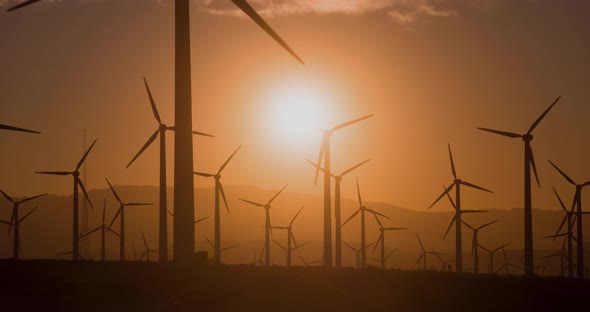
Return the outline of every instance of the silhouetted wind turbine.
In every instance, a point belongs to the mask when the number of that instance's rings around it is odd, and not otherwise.
[[[363,117],[340,124],[323,131],[323,138],[321,143],[320,150],[316,167],[315,179],[314,183],[317,183],[319,172],[322,165],[322,160],[324,163],[324,170],[323,168],[324,176],[324,245],[323,258],[325,267],[332,267],[332,232],[331,209],[331,151],[330,140],[333,133],[344,128],[368,118],[372,117],[374,115],[369,115],[364,117]]]
[[[299,249],[304,246],[308,244],[310,242],[305,242],[301,244],[294,243],[292,246],[286,247],[281,244],[277,241],[273,239],[272,239],[274,243],[287,253],[287,267],[290,267],[292,262],[291,261],[290,257],[293,250],[297,250],[301,259],[303,259],[300,253]],[[288,242],[289,244],[287,245],[292,245]],[[275,228],[276,230],[276,227],[272,227]]]
[[[73,225],[73,230],[72,238],[73,236],[72,247],[72,256],[75,261],[80,259],[79,248],[79,237],[80,233],[79,228],[79,211],[78,207],[79,203],[78,198],[78,186],[82,190],[85,197],[91,207],[93,207],[92,203],[89,198],[85,187],[80,177],[79,171],[85,160],[95,144],[98,141],[95,139],[78,163],[74,171],[73,172],[63,171],[57,171],[35,172],[39,174],[54,175],[64,176],[71,175],[73,176]]]
[[[144,234],[143,230],[141,230],[142,237],[144,245],[145,250],[144,252],[139,258],[140,262],[145,256],[147,262],[150,262],[150,253],[160,253],[158,252],[160,251],[149,248],[147,241]]]
[[[509,273],[509,268],[511,267],[515,268],[519,270],[522,270],[522,268],[516,265],[509,262],[505,251],[505,246],[501,248],[503,256],[504,261],[504,265],[503,265],[495,272],[501,271],[503,268],[505,271],[505,275],[508,275]]]
[[[436,203],[446,195],[455,187],[456,193],[455,197],[456,199],[456,205],[452,200],[449,195],[448,196],[455,210],[455,217],[452,221],[444,236],[445,237],[453,223],[455,224],[456,234],[456,269],[460,274],[463,270],[462,247],[461,217],[463,213],[477,212],[481,212],[483,211],[471,210],[461,210],[461,185],[485,191],[490,193],[494,193],[492,191],[465,181],[458,178],[455,167],[451,150],[450,143],[448,146],[451,168],[454,179],[452,184],[447,188],[444,191],[433,203],[428,209],[432,208]]]
[[[560,258],[560,277],[563,278],[564,276],[564,259],[566,256],[564,252],[564,251],[563,247],[558,253],[550,254],[541,258],[542,259],[547,259],[547,260],[551,258],[558,257]],[[564,241],[564,246],[565,244],[565,239]]]
[[[270,267],[270,235],[272,230],[271,223],[270,214],[271,204],[278,196],[288,185],[285,185],[282,189],[273,196],[266,204],[262,204],[240,198],[241,201],[248,203],[255,206],[261,207],[265,209],[265,265]]]
[[[214,258],[215,264],[221,264],[221,237],[220,214],[220,194],[223,199],[228,214],[230,213],[229,208],[225,194],[223,188],[221,181],[221,173],[241,147],[240,145],[220,167],[217,173],[213,174],[198,172],[193,173],[203,177],[213,177],[215,180],[215,204],[214,208],[215,222],[215,235]]]
[[[112,233],[117,236],[120,237],[120,235],[109,227],[107,227],[105,222],[106,214],[106,199],[104,199],[103,209],[102,216],[102,224],[98,227],[94,229],[80,235],[80,238],[82,238],[100,230],[101,232],[101,261],[106,261],[106,239],[105,241],[107,231]]]
[[[444,254],[433,251],[428,251],[425,249],[423,244],[418,234],[416,232],[416,236],[418,240],[421,249],[421,253],[419,257],[415,263],[410,269],[411,270],[412,269],[422,261],[423,266],[423,270],[426,271],[427,269],[427,254],[431,254],[440,256],[444,255]]]
[[[334,196],[335,205],[335,264],[337,268],[342,268],[342,259],[341,236],[341,182],[343,177],[354,170],[358,168],[364,164],[370,161],[372,159],[368,159],[344,171],[338,175],[330,174],[335,180],[335,198]],[[309,163],[319,169],[323,172],[324,170],[311,160],[306,159]]]
[[[582,211],[582,189],[586,186],[590,186],[590,181],[580,184],[578,184],[556,165],[550,161],[549,162],[568,182],[576,187],[576,191],[574,197],[574,202],[572,208],[576,207],[576,225],[577,233],[576,237],[577,255],[577,277],[583,280],[584,276],[584,255],[583,248],[584,244],[582,222],[582,217],[584,213]],[[558,231],[560,230],[563,225],[563,221]],[[571,225],[568,225],[568,231],[571,227]]]
[[[174,257],[175,261],[187,263],[193,259],[195,243],[194,238],[194,199],[193,166],[192,119],[191,66],[190,17],[189,0],[175,0],[175,117],[176,129],[175,133],[174,174],[174,199],[176,215],[174,219]],[[290,54],[302,64],[302,60],[290,47],[257,13],[246,0],[230,0],[247,15]],[[12,11],[40,1],[41,0],[27,0],[6,10]]]
[[[479,273],[479,253],[478,235],[480,230],[495,223],[499,221],[500,220],[496,220],[482,225],[478,227],[473,227],[466,222],[462,220],[461,221],[461,222],[473,231],[472,248],[472,253],[474,257],[474,273]]]
[[[384,227],[384,226],[379,219],[376,213],[372,215],[376,218],[375,219],[379,225],[380,235],[378,239],[375,244],[373,251],[374,253],[379,244],[380,248],[380,257],[379,261],[381,269],[386,269],[386,261],[388,257],[385,254],[385,232],[388,231],[402,230],[406,230],[409,228],[393,227]]]
[[[533,152],[531,146],[531,141],[534,139],[532,133],[534,130],[559,100],[562,97],[558,97],[535,121],[530,127],[526,134],[520,134],[486,128],[477,127],[477,129],[493,133],[511,138],[521,138],[524,142],[524,226],[525,274],[530,275],[534,274],[533,236],[532,217],[531,177],[530,169],[532,168],[538,185],[540,188],[540,184],[535,164]]]
[[[361,261],[361,268],[366,269],[366,240],[365,219],[365,211],[372,213],[372,214],[381,216],[388,219],[390,218],[365,206],[362,201],[358,179],[357,177],[357,192],[359,207],[342,225],[342,227],[355,217],[360,213],[361,219]]]
[[[232,249],[237,248],[240,246],[238,245],[232,245],[234,246],[224,247],[226,248],[221,248],[220,252],[223,252]],[[209,244],[211,247],[211,248],[215,249],[215,244],[208,239],[204,234],[203,236]]]
[[[297,244],[293,232],[292,226],[294,222],[300,213],[303,207],[301,207],[286,227],[276,226],[271,227],[272,229],[285,230],[287,231],[287,246],[286,248],[276,242],[279,246],[287,252],[287,266],[290,267],[292,262],[292,256],[291,251],[296,249],[299,253],[299,247],[303,246],[305,243],[301,245]]]
[[[568,277],[573,279],[573,248],[572,244],[573,232],[573,224],[576,218],[575,206],[576,202],[575,198],[578,196],[577,191],[574,197],[574,202],[572,206],[571,210],[568,211],[556,190],[553,188],[554,193],[556,196],[560,204],[560,207],[565,211],[565,215],[562,221],[555,234],[551,236],[545,238],[553,238],[554,241],[556,237],[561,236],[560,233],[564,223],[567,223],[567,231],[564,236],[565,236],[565,241],[563,241],[567,243],[567,251],[568,273]]]
[[[500,250],[511,244],[509,243],[508,243],[496,248],[496,249],[491,250],[478,243],[478,246],[484,250],[484,251],[488,252],[489,256],[489,260],[488,271],[489,274],[493,274],[495,272],[494,265],[494,254]]]
[[[0,125],[0,130],[4,130],[21,132],[32,133],[36,134],[40,134],[40,132],[17,127],[1,124]]]
[[[342,240],[342,242],[354,252],[355,252],[355,260],[356,260],[355,264],[355,268],[360,269],[361,267],[361,252],[360,250],[353,247],[348,243],[346,241]],[[368,247],[371,245],[375,244],[376,243],[372,243],[365,246]]]
[[[36,209],[36,208],[27,213],[23,218],[19,218],[19,209],[20,205],[27,202],[43,196],[48,195],[46,193],[27,198],[23,198],[19,200],[15,200],[2,190],[0,191],[5,198],[13,204],[13,206],[10,220],[7,224],[9,225],[8,233],[14,227],[13,257],[14,258],[19,260],[20,242],[20,222],[21,222]]]
[[[166,131],[170,130],[174,131],[176,127],[167,125],[162,122],[154,100],[146,78],[143,78],[145,86],[151,106],[154,116],[158,124],[158,128],[156,130],[130,162],[127,166],[128,169],[131,165],[156,139],[159,135],[160,140],[159,169],[160,169],[159,200],[159,255],[159,262],[165,262],[168,260],[167,215],[166,217],[167,207],[167,186],[166,175],[167,171],[166,166]],[[215,137],[212,135],[203,133],[197,131],[193,131],[193,134],[204,136]]]
[[[441,262],[441,267],[440,271],[442,272],[446,271],[446,269],[450,263],[455,262],[455,259],[449,259],[445,260],[441,255],[437,253],[436,255]],[[449,272],[451,271],[450,269]]]
[[[105,178],[114,196],[119,203],[119,208],[117,211],[108,227],[111,228],[115,221],[120,215],[120,261],[125,261],[125,207],[130,206],[147,206],[154,205],[151,203],[133,203],[135,202],[127,203],[123,202],[118,195],[108,179]]]

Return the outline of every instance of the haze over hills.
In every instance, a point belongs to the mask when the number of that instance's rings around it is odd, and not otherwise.
[[[408,268],[418,256],[419,247],[416,237],[418,232],[426,248],[446,253],[446,258],[454,258],[454,227],[445,240],[441,239],[453,216],[447,201],[428,211],[419,211],[364,199],[367,205],[391,218],[382,222],[387,226],[406,227],[410,230],[390,232],[386,234],[387,251],[397,247],[401,251],[392,258],[390,266]],[[222,238],[224,247],[237,244],[241,247],[224,252],[224,263],[242,263],[251,262],[255,252],[260,253],[263,245],[263,234],[264,214],[263,209],[241,202],[238,198],[264,203],[275,194],[277,190],[264,190],[250,186],[229,186],[225,187],[231,214],[222,206]],[[69,251],[71,247],[72,196],[48,195],[23,206],[21,216],[35,206],[40,206],[21,226],[22,258],[53,258],[56,253]],[[299,243],[310,242],[301,251],[306,262],[317,261],[321,259],[323,210],[321,196],[290,192],[288,188],[273,203],[271,210],[272,225],[281,226],[287,224],[301,206],[305,206],[294,225],[294,233]],[[479,242],[491,249],[510,242],[509,249],[516,259],[512,261],[519,265],[521,255],[523,214],[522,209],[514,208],[509,210],[489,209],[488,213],[465,215],[464,220],[475,227],[496,219],[501,221],[479,232]],[[144,253],[140,230],[143,229],[151,248],[157,248],[157,205],[144,207],[126,207],[126,234],[128,241],[127,258],[133,259],[132,243],[136,244],[137,254]],[[554,233],[563,217],[562,211],[536,209],[534,215],[535,249],[539,256],[554,252],[560,248],[561,240],[552,241],[543,237]],[[214,188],[196,188],[196,218],[211,217],[196,226],[197,250],[210,249],[203,236],[213,239],[213,214]],[[89,216],[90,230],[100,225],[103,203],[103,199],[107,199],[107,226],[115,214],[118,204],[109,189],[94,189],[89,191],[94,207]],[[123,201],[158,202],[158,188],[153,186],[114,186]],[[359,219],[355,218],[343,227],[343,239],[358,248],[359,242]],[[472,231],[463,226],[463,244],[467,268],[471,266],[471,249]],[[107,258],[118,259],[118,237],[107,234]],[[378,237],[377,224],[372,215],[367,215],[367,242],[374,242]],[[357,201],[345,197],[342,202],[343,222],[357,209]],[[0,239],[0,258],[10,257],[12,242],[5,234]],[[274,264],[284,264],[286,253],[273,243],[272,254]],[[90,257],[98,258],[100,234],[96,233],[91,238]],[[3,197],[0,201],[0,219],[6,220],[10,218],[10,206]],[[343,245],[344,264],[354,266],[354,253]],[[285,246],[286,233],[275,229],[272,236]],[[487,271],[487,254],[481,251],[483,271]],[[437,269],[440,264],[434,256],[430,260]],[[170,242],[172,234],[172,218],[169,218]],[[502,264],[501,255],[497,255],[497,268]],[[378,251],[372,255],[370,248],[369,257],[378,258]],[[112,227],[118,231],[119,225],[118,219]],[[169,207],[173,207],[172,196],[169,196]],[[303,264],[297,256],[293,263]],[[590,222],[585,219],[586,229],[590,228]],[[590,235],[588,229],[584,235]]]

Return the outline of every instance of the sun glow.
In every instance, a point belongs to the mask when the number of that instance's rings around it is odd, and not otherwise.
[[[273,109],[273,118],[275,125],[275,129],[280,132],[281,137],[294,141],[308,141],[319,137],[324,120],[324,114],[328,99],[326,95],[319,90],[319,88],[307,85],[300,85],[280,89],[270,97],[270,104]]]

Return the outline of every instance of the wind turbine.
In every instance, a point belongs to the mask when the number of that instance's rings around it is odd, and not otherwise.
[[[532,133],[535,129],[548,113],[560,99],[562,97],[558,97],[535,121],[530,127],[526,134],[520,134],[486,128],[476,127],[480,130],[489,132],[511,138],[521,138],[524,142],[524,242],[525,274],[530,275],[534,274],[533,244],[532,209],[531,182],[531,166],[533,170],[537,184],[540,188],[540,184],[537,172],[532,149],[531,144],[533,137]]]
[[[426,271],[427,269],[427,254],[431,254],[439,256],[445,255],[444,254],[436,252],[437,251],[428,251],[425,249],[423,244],[418,234],[416,233],[417,238],[421,249],[421,253],[419,257],[415,263],[410,269],[411,270],[412,269],[422,261],[423,266],[423,270]]]
[[[489,254],[489,259],[488,272],[489,274],[493,274],[495,272],[494,265],[494,257],[495,253],[510,245],[510,243],[508,243],[496,248],[496,249],[491,250],[478,243],[479,248],[481,248]]]
[[[40,132],[17,127],[12,126],[3,124],[0,124],[0,130],[4,130],[21,132],[32,133],[36,134],[40,134]]]
[[[167,186],[166,175],[167,171],[166,166],[166,131],[170,130],[174,131],[176,127],[167,125],[162,122],[154,100],[146,78],[144,77],[144,83],[148,96],[154,116],[158,124],[158,128],[156,130],[139,151],[129,163],[126,168],[129,168],[134,161],[155,141],[159,135],[160,153],[159,165],[160,169],[159,210],[159,262],[165,262],[168,260],[167,215],[166,217],[167,207]],[[215,136],[196,131],[191,132],[197,135],[212,137]]]
[[[322,165],[322,160],[324,163],[324,170],[323,168],[324,176],[324,236],[323,267],[332,267],[332,232],[331,209],[331,151],[330,140],[333,133],[344,128],[368,118],[372,117],[374,115],[369,115],[364,117],[363,117],[340,124],[324,131],[317,163],[314,183],[317,183],[319,172]]]
[[[79,211],[78,207],[79,203],[78,196],[78,186],[83,191],[84,196],[93,209],[92,203],[89,198],[85,187],[80,177],[79,171],[85,160],[95,144],[96,144],[97,140],[95,139],[78,163],[74,171],[73,172],[63,171],[55,171],[35,172],[38,174],[52,175],[65,176],[69,175],[73,176],[73,232],[72,249],[71,251],[73,260],[76,261],[80,259],[79,248]]]
[[[582,184],[578,184],[556,165],[550,161],[549,162],[568,182],[576,187],[576,191],[574,197],[574,202],[572,208],[572,212],[575,206],[576,208],[576,225],[577,233],[576,237],[577,255],[577,277],[583,280],[584,276],[584,253],[583,248],[584,246],[582,222],[582,217],[584,213],[582,211],[582,189],[586,186],[590,185],[590,180]],[[571,225],[568,224],[568,230],[571,230]],[[561,229],[562,223],[558,231]]]
[[[264,247],[265,253],[265,266],[271,266],[270,259],[270,235],[272,230],[271,223],[270,214],[271,204],[278,196],[288,185],[285,185],[282,189],[273,196],[266,204],[262,204],[255,202],[239,198],[242,201],[248,203],[255,206],[265,208],[265,249]]]
[[[143,230],[141,228],[141,232],[144,245],[145,249],[144,253],[139,257],[140,262],[145,256],[147,262],[150,262],[150,253],[160,253],[158,252],[160,251],[149,248],[147,241],[144,234]]]
[[[213,174],[198,172],[193,173],[203,177],[213,177],[215,180],[215,204],[214,208],[215,220],[215,235],[214,258],[215,264],[221,264],[221,237],[220,214],[220,194],[223,199],[228,214],[230,213],[226,198],[221,181],[221,174],[224,169],[241,147],[240,145],[229,157],[222,165],[217,172],[218,173]]]
[[[406,230],[409,228],[393,227],[385,227],[379,219],[376,214],[372,214],[375,218],[375,219],[379,225],[380,235],[378,239],[375,244],[375,246],[373,249],[373,254],[375,251],[379,244],[380,246],[380,257],[379,261],[381,269],[386,269],[386,261],[388,257],[388,256],[385,255],[385,232],[387,231]]]
[[[281,244],[277,241],[273,239],[273,242],[283,250],[287,253],[287,267],[291,267],[291,254],[293,250],[297,250],[298,253],[304,264],[305,266],[305,262],[302,257],[299,250],[302,247],[308,244],[310,242],[305,242],[301,244],[294,243],[294,245],[292,246],[286,247]]]
[[[346,241],[342,240],[342,244],[343,243],[352,250],[355,254],[355,268],[360,269],[361,267],[361,250],[357,249],[353,247],[348,243]],[[367,247],[371,247],[369,246],[375,244],[376,243],[372,243],[367,245],[365,246]]]
[[[19,218],[19,209],[20,205],[27,202],[43,196],[48,195],[46,193],[27,198],[23,198],[19,200],[15,200],[10,196],[2,190],[0,191],[5,198],[13,204],[12,212],[10,220],[7,224],[9,227],[8,232],[10,232],[14,225],[14,235],[13,252],[13,256],[15,259],[19,259],[20,243],[20,223],[31,213],[36,209],[36,208],[27,213],[23,218]]]
[[[478,227],[474,227],[470,225],[466,222],[462,220],[461,221],[461,222],[473,231],[472,249],[472,253],[474,257],[474,273],[479,273],[479,252],[478,235],[480,230],[495,223],[499,221],[500,220],[496,220],[482,225]]]
[[[234,245],[227,247],[223,248],[222,247],[220,251],[222,252],[239,247],[239,245]],[[208,239],[204,234],[203,236],[209,244],[211,247],[211,248],[215,249],[215,244]]]
[[[106,239],[105,241],[107,231],[119,237],[120,237],[120,235],[109,227],[107,227],[105,223],[106,209],[106,199],[104,199],[103,209],[102,216],[102,224],[98,227],[92,230],[87,232],[80,235],[80,238],[82,238],[100,230],[101,232],[101,261],[106,261]]]
[[[443,272],[444,272],[449,265],[451,263],[455,262],[455,259],[449,259],[445,260],[441,255],[437,253],[436,255],[441,262],[441,267],[440,271]],[[451,271],[450,269],[449,272]]]
[[[114,196],[119,203],[119,208],[117,211],[108,227],[111,228],[119,215],[120,217],[120,261],[125,261],[125,208],[128,206],[150,206],[154,204],[150,203],[133,203],[135,202],[127,203],[123,202],[118,195],[108,179],[105,178]]]
[[[564,259],[566,256],[564,252],[564,248],[562,248],[559,253],[550,254],[541,258],[547,260],[551,258],[558,257],[560,258],[560,277],[563,278],[564,276]],[[564,240],[564,244],[565,246],[565,242]]]
[[[390,218],[365,206],[362,201],[358,179],[357,177],[357,192],[359,207],[342,225],[342,227],[355,217],[360,213],[361,221],[361,268],[366,269],[366,242],[365,219],[365,211],[388,219]]]
[[[568,277],[573,279],[573,248],[572,244],[573,234],[573,224],[576,218],[575,206],[575,198],[573,204],[571,210],[568,211],[556,190],[553,188],[554,193],[559,201],[561,207],[564,211],[565,215],[559,227],[554,235],[545,238],[553,238],[554,241],[556,237],[565,236],[564,243],[567,243],[567,251],[568,273]],[[564,235],[560,233],[562,228],[565,223],[567,223],[567,231]],[[578,197],[577,191],[574,198]]]
[[[189,0],[175,0],[175,117],[177,131],[175,131],[174,192],[174,199],[176,215],[174,219],[174,257],[176,261],[187,263],[193,258],[194,250],[194,201],[193,164],[192,123],[191,64],[190,17]],[[230,0],[239,8],[299,62],[303,65],[303,61],[277,33],[262,19],[246,0]],[[9,12],[32,4],[41,0],[27,0],[8,9]]]
[[[287,231],[287,246],[286,248],[281,245],[275,241],[281,248],[287,252],[287,266],[290,267],[292,262],[292,250],[296,249],[299,253],[299,248],[308,243],[300,245],[296,242],[293,232],[292,226],[294,222],[300,213],[303,208],[302,206],[289,223],[288,226],[283,227],[279,226],[275,226],[271,227],[272,229],[285,230]]]
[[[428,209],[431,209],[434,205],[454,188],[456,192],[455,199],[456,197],[456,204],[451,201],[455,210],[455,216],[446,232],[448,232],[451,226],[455,223],[456,241],[456,269],[458,273],[462,273],[463,269],[462,246],[461,217],[463,213],[476,212],[480,212],[482,211],[470,210],[461,211],[461,185],[485,191],[486,192],[493,193],[492,191],[460,179],[457,176],[450,145],[450,143],[448,146],[451,168],[454,179],[452,184],[447,188],[444,191],[434,202]]]
[[[505,246],[501,248],[503,256],[504,261],[504,265],[503,265],[495,272],[501,271],[503,268],[505,271],[505,275],[508,275],[509,273],[509,268],[511,267],[515,268],[519,270],[522,270],[522,268],[514,264],[509,262],[505,251]]]
[[[368,159],[342,172],[338,175],[330,174],[335,180],[335,221],[335,261],[337,269],[342,267],[342,265],[341,226],[341,182],[343,177],[347,174],[358,168],[364,164],[370,161],[372,159]],[[325,170],[319,166],[315,163],[308,159],[306,159],[309,163],[319,169],[323,172]]]

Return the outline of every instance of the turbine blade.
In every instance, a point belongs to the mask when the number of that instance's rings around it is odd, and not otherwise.
[[[372,115],[369,115],[356,119],[350,121],[337,125],[330,129],[330,132],[333,132],[349,126],[371,117],[375,115],[374,114],[370,114]]]
[[[395,249],[391,250],[389,254],[385,257],[385,261],[386,261],[393,255],[395,251],[397,251],[396,247]]]
[[[79,178],[80,177],[76,177],[76,180],[78,184],[83,192],[85,198],[88,203],[93,210],[93,205],[89,197],[85,187],[83,183]]]
[[[491,251],[482,245],[478,243],[479,248],[481,248],[485,251],[489,253],[491,252]]]
[[[292,219],[289,224],[289,227],[292,226],[292,225],[300,213],[303,208],[303,205],[298,211],[294,217]]]
[[[533,170],[534,175],[538,186],[540,189],[540,183],[538,175],[534,158],[534,154],[530,145],[527,146],[529,146],[527,150],[528,150],[529,155],[530,159],[530,163]]]
[[[372,253],[374,253],[375,252],[377,247],[380,242],[384,237],[384,232],[382,231],[378,239],[374,244],[374,249],[373,247]]]
[[[481,190],[486,192],[493,193],[493,191],[487,189],[473,184],[465,181],[462,181],[461,184],[462,184],[469,187]]]
[[[239,245],[232,245],[234,246],[226,247],[221,249],[222,252],[232,249],[240,247]]]
[[[357,189],[357,193],[359,205],[361,206],[363,205],[361,196],[359,184],[358,178],[358,176],[356,180],[357,184],[356,182]]]
[[[219,189],[222,196],[223,201],[226,208],[228,214],[230,214],[229,205],[228,205],[224,190],[222,185],[221,182],[217,181],[218,184],[219,182]]]
[[[37,174],[53,175],[57,175],[62,176],[71,175],[72,173],[73,172],[59,171],[45,171],[41,172],[34,172]]]
[[[278,246],[285,251],[287,251],[287,249],[275,240],[273,239],[272,241]]]
[[[357,250],[349,244],[346,242],[342,240],[343,245],[344,244],[351,249],[356,252]]]
[[[358,215],[361,210],[359,208],[357,211],[353,213],[354,214],[350,216],[341,226],[342,227],[356,216]]]
[[[197,175],[203,177],[211,177],[215,176],[213,174],[198,172],[193,172],[194,175]]]
[[[158,123],[158,124],[162,124],[161,119],[154,100],[150,89],[147,81],[145,77],[143,78],[145,86],[149,99],[154,116]]]
[[[123,208],[122,204],[119,209],[117,211],[108,227],[110,229],[114,223],[121,212],[121,211]]]
[[[449,153],[450,161],[452,172],[454,179],[457,179],[457,176],[455,167],[454,163],[451,148],[449,143],[448,145],[448,149]]]
[[[457,218],[453,217],[443,237],[443,241],[445,239],[454,223],[455,223],[456,219]]]
[[[84,233],[80,235],[80,238],[87,236],[103,228],[103,226],[100,226],[88,232]]]
[[[103,205],[102,219],[102,223],[103,227],[105,225],[106,211],[106,198],[104,198]]]
[[[455,184],[454,183],[444,190],[444,191],[429,207],[428,209],[430,209],[447,194],[454,188]],[[454,202],[453,203],[453,207],[456,209]]]
[[[257,24],[289,53],[295,58],[302,64],[304,64],[303,60],[294,52],[291,48],[258,14],[250,5],[246,0],[231,0],[237,6]]]
[[[128,164],[125,168],[129,168],[134,161],[152,144],[157,137],[160,131],[158,128],[150,137],[138,152]]]
[[[265,207],[263,206],[265,205],[261,204],[251,201],[239,198],[239,200],[240,200],[244,202],[248,203],[252,205],[260,207]]]
[[[1,124],[0,125],[0,130],[5,130],[21,132],[32,133],[36,134],[40,134],[40,132],[26,129],[12,126]]]
[[[19,222],[21,223],[30,215],[38,208],[37,206],[35,207],[22,217]]]
[[[460,221],[466,226],[472,230],[476,231],[474,230],[477,230],[466,222],[467,221],[462,220]]]
[[[201,218],[195,221],[194,224],[196,224],[205,220],[209,218],[209,216],[208,216]]]
[[[568,212],[562,200],[556,190],[554,186],[553,188],[554,194],[555,194],[559,202],[561,207],[566,213],[567,214]]]
[[[387,219],[391,219],[389,217],[385,215],[371,209],[367,209],[365,210],[375,215],[377,215],[383,217]]]
[[[23,199],[17,202],[20,203],[24,203],[28,201],[30,201],[43,196],[47,195],[47,193],[43,193],[45,194],[40,194],[35,196]]]
[[[105,179],[107,182],[114,196],[120,204],[124,204],[123,203],[113,187],[108,179],[109,178],[105,178]]]
[[[269,205],[278,197],[281,192],[283,192],[283,190],[287,188],[288,184],[286,185],[279,191],[268,201],[267,205]]]
[[[155,204],[151,203],[126,203],[123,205],[128,206],[152,206]]]
[[[174,217],[174,214],[169,210],[168,209],[168,214],[172,217]]]
[[[425,252],[425,249],[420,238],[418,234],[416,233],[417,238],[421,247],[422,251]]]
[[[408,230],[408,228],[396,227],[387,227],[389,228],[385,228],[385,230]]]
[[[203,235],[203,236],[212,248],[215,248],[215,245],[206,237],[208,236]]]
[[[7,9],[7,12],[10,12],[24,7],[35,3],[40,1],[42,0],[26,0],[28,1],[23,1],[23,2]]]
[[[552,162],[549,159],[549,162],[564,178],[571,184],[575,186],[576,184],[573,179],[572,179],[556,165]]]
[[[484,210],[461,210],[460,214],[467,213],[485,213],[489,211]]]
[[[379,225],[382,230],[384,227],[383,225],[377,216],[377,214],[372,214],[374,217],[376,221]]]
[[[144,245],[147,251],[148,249],[149,251],[149,248],[147,242],[147,241],[144,234],[143,229],[141,229],[142,238],[144,243]]]
[[[4,197],[10,201],[10,202],[15,203],[16,203],[9,195],[2,190],[0,188],[0,191]]]
[[[560,236],[558,234],[562,231],[560,230],[564,227],[563,226],[567,220],[568,218],[567,214],[562,220],[562,221],[555,234],[553,237],[553,240],[556,240],[554,239]]]
[[[106,228],[107,230],[108,231],[112,233],[118,237],[120,237],[120,234],[112,229],[113,228],[108,227]]]
[[[528,131],[527,134],[531,134],[532,132],[544,118],[550,110],[554,107],[556,103],[560,100],[561,96],[559,96],[541,115],[531,126]]]
[[[16,211],[17,207],[15,204],[13,207],[8,230],[8,234],[10,235],[10,233],[14,224],[16,220]]]
[[[340,174],[341,177],[346,175],[347,174],[360,167],[371,160],[372,159],[368,159],[344,171]]]
[[[194,131],[193,129],[192,133],[195,135],[203,136],[207,137],[211,137],[213,138],[216,136],[214,135],[205,133],[198,131]]]
[[[504,136],[512,138],[518,138],[522,137],[522,135],[514,133],[503,131],[491,129],[487,128],[477,127],[477,129],[493,133]]]
[[[483,225],[478,228],[480,230],[486,227],[498,222],[500,220],[498,219],[496,220],[495,220],[491,222],[487,223]]]
[[[96,143],[97,141],[97,139],[95,139],[91,145],[85,153],[78,163],[76,167],[76,171],[78,171],[84,162],[90,152]]]
[[[218,174],[220,174],[231,160],[240,149],[241,148],[241,144],[230,156],[223,164],[220,168],[218,172]]]

